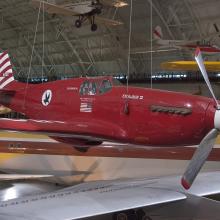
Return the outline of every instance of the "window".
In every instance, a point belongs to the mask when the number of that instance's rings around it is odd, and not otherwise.
[[[106,79],[107,80],[103,80],[99,89],[99,93],[102,94],[106,93],[107,91],[111,90],[112,86],[110,80]]]
[[[97,87],[95,82],[87,81],[85,81],[80,87],[80,94],[83,95],[95,95],[96,93]]]

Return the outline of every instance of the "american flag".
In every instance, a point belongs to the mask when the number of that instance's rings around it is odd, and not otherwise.
[[[80,112],[92,112],[92,103],[90,102],[81,102],[80,107]]]
[[[0,53],[0,89],[4,88],[7,85],[14,80],[12,67],[10,59],[7,51],[3,51],[5,52]]]

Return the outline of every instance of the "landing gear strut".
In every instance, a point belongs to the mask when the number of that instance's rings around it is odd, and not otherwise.
[[[96,23],[95,25],[95,17],[94,15],[84,16],[80,15],[79,17],[75,22],[75,26],[76,28],[80,28],[81,27],[83,22],[85,22],[88,18],[91,22],[91,31],[93,31],[93,32],[97,30],[98,27]]]
[[[82,15],[78,16],[80,17],[75,21],[75,27],[80,28],[81,27],[83,22],[87,20],[87,17],[86,17]]]
[[[98,27],[97,26],[95,23],[95,16],[92,16],[91,19],[91,31],[93,31],[93,32],[97,30]]]

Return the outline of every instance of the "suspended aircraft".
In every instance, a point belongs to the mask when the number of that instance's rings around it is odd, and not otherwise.
[[[153,32],[153,35],[154,39],[159,46],[158,50],[163,49],[173,48],[178,49],[184,49],[195,50],[198,46],[204,54],[213,54],[220,53],[220,47],[217,46],[213,44],[209,41],[203,40],[205,39],[220,35],[219,34],[219,30],[217,28],[217,33],[211,34],[203,39],[191,40],[173,40],[163,39],[163,35],[162,30],[160,26],[156,26]]]
[[[98,27],[95,21],[98,23],[103,23],[106,25],[116,26],[122,24],[122,22],[111,19],[108,19],[101,16],[99,16],[102,12],[104,7],[114,7],[118,8],[122,7],[127,6],[127,3],[119,0],[112,1],[106,0],[97,0],[85,1],[78,3],[67,3],[60,5],[55,4],[47,2],[40,0],[32,0],[32,5],[35,7],[40,8],[50,14],[55,15],[60,15],[72,17],[73,16],[78,17],[78,18],[75,22],[75,27],[80,28],[84,22],[89,21],[90,21],[91,25],[91,31],[96,31]]]
[[[160,65],[161,69],[165,70],[178,71],[197,71],[200,69],[195,61],[189,61],[181,60],[179,61],[162,62]],[[204,64],[206,68],[207,71],[212,72],[219,72],[220,70],[220,61],[205,61]]]
[[[6,130],[13,130],[45,134],[60,142],[72,144],[82,151],[86,150],[90,147],[99,145],[104,141],[106,141],[158,147],[167,146],[180,146],[197,144],[201,143],[195,154],[196,156],[183,178],[182,182],[185,188],[189,188],[204,162],[208,156],[216,138],[220,127],[220,113],[218,103],[210,86],[202,59],[200,50],[198,49],[196,55],[196,59],[212,94],[214,99],[197,96],[193,96],[188,94],[132,87],[125,87],[117,84],[112,77],[101,77],[89,78],[83,77],[74,79],[49,82],[36,85],[18,82],[14,79],[12,67],[8,53],[5,51],[0,54],[0,72],[1,76],[0,89],[0,102],[5,106],[16,111],[25,114],[29,119],[22,120],[4,119],[0,119],[0,128]],[[202,153],[204,159],[199,159]],[[209,143],[206,150],[206,142]],[[194,172],[188,172],[193,168]]]

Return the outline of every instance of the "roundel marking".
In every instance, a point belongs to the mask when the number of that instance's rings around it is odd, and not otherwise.
[[[48,106],[50,104],[52,97],[52,91],[51,90],[47,90],[43,93],[42,98],[42,103],[44,106]]]

